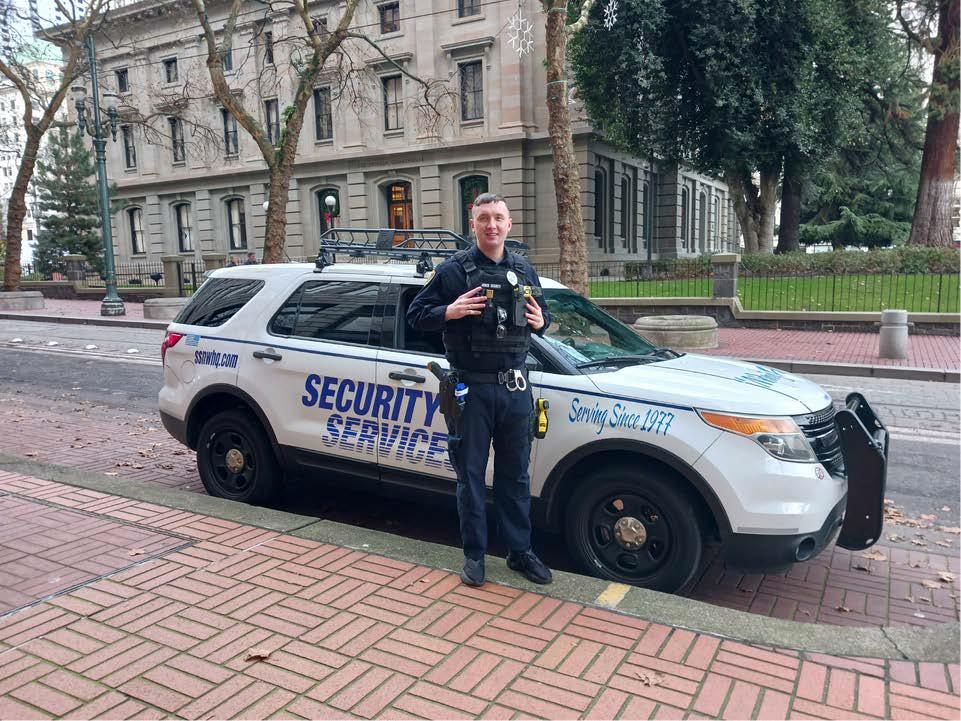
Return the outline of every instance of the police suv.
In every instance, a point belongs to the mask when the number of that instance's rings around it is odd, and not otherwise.
[[[541,279],[553,321],[543,337],[533,336],[527,364],[534,397],[549,401],[547,436],[534,439],[530,466],[533,523],[563,533],[570,552],[585,572],[608,579],[665,591],[679,590],[695,576],[705,542],[719,539],[726,562],[739,568],[769,569],[812,558],[833,541],[851,550],[869,547],[880,537],[888,444],[886,430],[861,394],[851,394],[840,410],[817,384],[773,368],[658,348],[584,298],[551,279]],[[170,326],[162,346],[164,382],[158,401],[164,426],[175,438],[196,451],[200,476],[210,495],[252,503],[267,503],[286,478],[340,479],[384,492],[415,489],[453,494],[456,479],[446,452],[446,425],[439,411],[438,381],[426,368],[433,361],[446,368],[440,333],[417,332],[405,322],[407,307],[433,269],[433,260],[449,256],[470,242],[451,232],[337,229],[326,234],[316,264],[251,265],[214,271]]]

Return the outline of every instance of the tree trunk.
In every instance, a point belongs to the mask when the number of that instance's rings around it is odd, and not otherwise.
[[[959,92],[959,0],[943,0],[940,7],[937,38],[939,42],[934,55],[934,63],[925,139],[917,198],[909,243],[913,245],[936,246],[950,246],[952,242],[951,211],[958,145],[959,115],[957,100]]]
[[[736,217],[744,239],[745,253],[771,253],[773,248],[773,231],[777,184],[780,173],[780,167],[760,171],[760,187],[754,184],[751,175],[741,169],[729,169],[724,171],[724,179],[732,195]]]
[[[580,176],[572,135],[566,79],[566,58],[568,31],[566,23],[567,3],[561,0],[544,0],[544,9],[547,15],[546,30],[547,60],[547,101],[549,116],[549,138],[553,156],[553,177],[557,210],[558,238],[560,253],[560,281],[585,297],[589,296],[587,253],[580,196]]]
[[[802,178],[800,162],[793,155],[785,158],[781,198],[781,210],[778,243],[774,253],[781,254],[800,250],[799,233],[801,206]]]
[[[22,241],[22,231],[23,221],[26,215],[26,194],[35,168],[39,146],[42,135],[31,128],[27,128],[27,137],[23,155],[11,193],[9,200],[6,227],[6,244],[5,253],[3,291],[10,292],[19,290],[22,271],[20,261]]]
[[[760,187],[756,202],[756,214],[758,218],[758,253],[773,253],[773,238],[774,222],[777,198],[777,187],[780,176],[780,167],[773,169],[761,169],[760,174]]]

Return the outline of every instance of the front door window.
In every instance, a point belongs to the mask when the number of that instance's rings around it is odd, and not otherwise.
[[[413,228],[413,217],[411,184],[407,182],[397,182],[387,186],[388,227],[399,230]],[[401,242],[404,237],[401,233],[394,238],[395,244]]]
[[[470,176],[460,180],[460,195],[462,230],[462,234],[465,238],[470,236],[471,232],[470,223],[473,204],[479,194],[488,192],[488,179],[484,176]]]

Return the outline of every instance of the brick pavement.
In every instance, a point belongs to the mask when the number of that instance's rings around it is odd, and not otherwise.
[[[726,570],[718,559],[710,562],[690,593],[691,597],[719,606],[795,621],[859,626],[929,626],[958,620],[961,609],[958,593],[959,581],[941,582],[937,575],[944,571],[961,579],[961,564],[955,544],[958,536],[946,536],[944,553],[937,553],[933,535],[920,546],[910,542],[906,528],[885,527],[885,542],[872,548],[874,560],[833,546],[812,560],[781,573],[747,575]],[[0,422],[15,432],[0,435],[0,453],[200,493],[205,492],[196,469],[195,455],[170,437],[155,418],[91,409],[69,403],[55,410],[32,407],[15,397],[0,403]],[[956,525],[956,512],[939,519],[932,517],[930,524]],[[891,543],[886,539],[896,531],[905,536],[903,543]]]
[[[127,568],[50,596],[34,588],[36,602],[0,618],[0,718],[412,718],[958,718],[961,669],[955,664],[844,657],[751,645],[492,584],[471,590],[450,573],[341,547],[11,473],[0,473],[0,519],[42,525],[56,512],[121,526],[137,538],[121,538],[113,529],[83,533],[87,539],[112,544],[132,554]],[[178,539],[181,545],[141,562],[138,545],[147,534]],[[0,559],[0,569],[18,560],[13,549]],[[18,551],[27,558],[36,548]]]

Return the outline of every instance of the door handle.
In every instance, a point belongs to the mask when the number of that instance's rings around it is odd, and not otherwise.
[[[280,361],[283,356],[272,351],[253,351],[253,357],[260,359],[269,359],[275,361]]]
[[[412,373],[398,372],[394,371],[389,373],[389,378],[394,380],[407,381],[418,383],[423,383],[426,381],[426,377]]]

